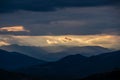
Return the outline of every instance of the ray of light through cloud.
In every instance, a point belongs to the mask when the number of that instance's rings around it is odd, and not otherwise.
[[[47,35],[43,36],[20,36],[8,35],[4,36],[6,35],[1,35],[0,40],[0,45],[2,46],[6,45],[10,45],[15,44],[23,46],[29,46],[42,47],[46,48],[44,47],[54,46],[58,47],[60,46],[75,47],[90,46],[99,46],[112,49],[120,49],[120,47],[118,43],[120,43],[120,36],[114,35],[109,35],[102,34],[98,35],[67,35],[51,36],[45,36]]]

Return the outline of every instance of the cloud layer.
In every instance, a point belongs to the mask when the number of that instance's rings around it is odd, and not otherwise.
[[[1,3],[0,8],[0,13],[8,12],[12,12],[20,10],[24,10],[35,11],[51,11],[55,10],[59,8],[60,10],[60,8],[71,7],[85,7],[98,6],[113,5],[117,5],[119,4],[119,0],[1,0],[0,3]]]
[[[119,7],[120,9],[120,1],[118,0],[0,0],[0,46],[4,46],[16,44],[16,45],[25,46],[41,47],[42,48],[46,51],[57,52],[59,52],[65,49],[65,47],[72,47],[93,46],[99,46],[112,49],[118,49],[120,50],[120,15]]]
[[[14,13],[4,14],[0,14],[0,27],[5,26],[21,25],[23,26],[30,31],[29,33],[21,32],[19,33],[17,34],[27,35],[47,35],[51,34],[56,35],[64,35],[68,34],[75,35],[80,35],[99,34],[103,33],[108,34],[120,34],[120,26],[119,28],[120,22],[120,17],[117,11],[114,7],[108,6],[100,7],[91,7],[73,8],[68,8],[60,10],[53,12],[41,12],[23,11],[19,11]],[[14,34],[16,35],[17,33],[10,33],[4,32],[4,34]],[[0,32],[2,35],[3,33]]]
[[[117,43],[120,43],[120,36],[110,35],[85,35],[87,36],[83,35],[69,35],[53,36],[20,36],[8,35],[4,36],[6,35],[1,35],[0,40],[0,44],[1,46],[6,45],[10,45],[15,44],[23,46],[32,46],[41,47],[56,46],[56,47],[63,46],[73,47],[78,46],[99,46],[107,48],[118,49],[120,49],[120,45]]]

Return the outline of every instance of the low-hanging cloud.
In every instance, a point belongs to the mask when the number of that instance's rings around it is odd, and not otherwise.
[[[27,30],[22,26],[12,26],[10,27],[4,27],[0,28],[0,31],[3,32],[29,32],[29,30]]]

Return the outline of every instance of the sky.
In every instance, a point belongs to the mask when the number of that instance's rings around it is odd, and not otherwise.
[[[0,46],[3,46],[15,44],[23,46],[35,46],[39,47],[58,46],[68,46],[72,47],[77,46],[99,46],[112,49],[120,49],[120,45],[119,47],[120,41],[120,12],[120,5],[119,7],[120,1],[116,0],[1,0],[0,3]]]

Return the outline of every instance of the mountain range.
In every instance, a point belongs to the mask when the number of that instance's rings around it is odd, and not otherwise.
[[[15,77],[18,79],[20,75],[22,78],[27,77],[28,80],[31,80],[28,78],[35,78],[32,80],[75,80],[82,79],[84,78],[86,80],[88,79],[85,77],[95,74],[104,73],[110,71],[112,71],[118,68],[120,68],[120,51],[113,51],[108,53],[104,53],[97,55],[96,55],[89,57],[84,56],[80,54],[75,54],[69,55],[60,59],[60,60],[52,62],[47,62],[43,60],[38,59],[25,55],[21,53],[15,52],[10,52],[3,50],[0,49],[0,70],[2,75],[5,71],[5,74],[9,74],[6,76],[10,77],[10,74],[17,74],[18,77]],[[14,75],[11,75],[12,79],[10,80],[14,80],[12,76]],[[23,75],[25,76],[21,76]],[[20,79],[21,80],[23,79]]]
[[[37,59],[41,59],[47,61],[56,61],[66,56],[71,55],[80,54],[88,57],[90,56],[97,55],[102,53],[111,52],[112,50],[98,46],[90,46],[76,47],[72,47],[60,46],[56,48],[55,46],[44,47],[40,47],[26,46],[12,45],[8,45],[10,46],[1,46],[0,49],[1,49],[12,52],[17,52],[33,57]],[[65,49],[63,51],[53,52],[50,51],[60,50],[57,48],[60,48]]]
[[[46,63],[47,64],[33,66],[28,68],[28,67],[18,70],[18,72],[19,72],[29,75],[41,78],[43,79],[43,78],[50,80],[48,79],[53,80],[73,80],[83,78],[93,74],[99,73],[103,73],[106,72],[111,71],[117,68],[120,68],[120,51],[114,51],[116,52],[105,53],[98,55],[90,57],[85,57],[79,54],[78,55],[74,55],[68,56],[58,61],[54,62]]]

